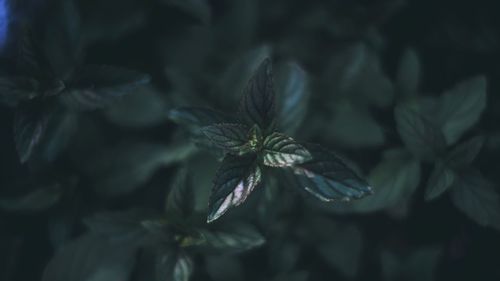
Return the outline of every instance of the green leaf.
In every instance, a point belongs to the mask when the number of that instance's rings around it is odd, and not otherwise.
[[[331,152],[317,145],[304,145],[312,156],[312,160],[296,165],[293,169],[297,183],[307,191],[322,201],[330,201],[339,200],[348,201],[352,199],[358,199],[372,193],[372,189],[368,183],[361,178],[338,157]]]
[[[26,162],[31,156],[35,149],[39,144],[45,133],[50,115],[47,109],[45,109],[43,104],[33,103],[25,103],[17,108],[14,119],[14,138],[21,163]]]
[[[140,142],[124,142],[112,147],[104,148],[83,160],[82,166],[84,174],[92,178],[93,186],[98,193],[105,196],[116,196],[126,194],[133,191],[147,183],[154,174],[160,167],[174,164],[186,158],[193,153],[195,147],[188,142],[166,145],[154,143]]]
[[[194,264],[191,258],[187,254],[182,251],[177,251],[171,248],[171,250],[157,256],[155,267],[156,271],[155,276],[155,281],[171,280],[174,281],[188,281],[194,269]]]
[[[119,211],[105,211],[93,214],[83,219],[83,222],[90,232],[105,237],[114,241],[125,241],[129,239],[134,239],[139,240],[147,233],[141,223],[146,220],[152,218],[150,212],[140,209],[129,209],[131,210]]]
[[[452,200],[455,206],[468,217],[480,225],[485,226],[490,226],[500,230],[500,198],[498,192],[493,184],[483,177],[479,171],[473,170],[468,170],[459,173],[452,190]]]
[[[202,127],[218,123],[226,123],[230,120],[227,116],[222,113],[207,108],[191,107],[179,107],[169,111],[169,118],[174,122],[186,126],[190,131],[194,132]]]
[[[215,255],[207,257],[205,260],[206,264],[206,269],[208,273],[212,280],[219,281],[241,281],[245,280],[244,268],[242,262],[238,259],[232,256],[228,255]]]
[[[25,212],[39,212],[49,208],[56,204],[60,199],[62,195],[62,187],[58,184],[53,184],[48,186],[34,190],[27,194],[20,197],[14,198],[0,198],[0,208],[8,211]]]
[[[229,153],[237,155],[243,154],[245,147],[249,141],[249,129],[245,125],[239,124],[222,123],[220,124],[216,124],[204,127],[201,130],[205,135],[215,146],[220,148],[224,150]]]
[[[446,141],[443,134],[439,128],[415,111],[405,106],[397,106],[395,110],[395,117],[399,134],[405,145],[416,157],[425,160],[431,160],[440,155],[446,150]]]
[[[281,131],[287,134],[291,134],[295,133],[302,123],[305,118],[307,111],[310,97],[309,78],[305,71],[295,62],[289,62],[277,71],[276,86],[277,95],[278,125]]]
[[[207,222],[211,222],[222,216],[227,210],[244,202],[248,196],[261,181],[261,171],[256,162],[255,156],[251,155],[247,156],[238,156],[226,155],[215,176],[214,183],[209,200],[208,215]]]
[[[414,49],[408,48],[404,53],[401,59],[398,67],[396,80],[397,82],[397,88],[402,95],[413,95],[417,94],[421,73],[421,67],[419,59]]]
[[[137,244],[134,240],[122,241],[110,241],[97,235],[87,234],[76,239],[64,245],[49,262],[43,274],[42,281],[65,281],[69,280],[78,281],[115,281],[128,280],[134,267],[135,259],[135,253],[137,249]]]
[[[470,139],[456,146],[449,154],[447,158],[451,166],[455,168],[459,168],[463,167],[472,163],[482,149],[484,142],[484,137],[478,136]]]
[[[39,93],[39,84],[37,80],[30,78],[18,76],[8,76],[6,77],[0,77],[0,102],[11,106],[15,106],[21,101],[29,100],[35,98]]]
[[[399,203],[409,199],[419,184],[421,171],[419,162],[412,157],[405,149],[393,149],[385,152],[383,160],[371,171],[368,178],[370,183],[373,187],[374,191],[373,195],[362,199],[353,203],[352,207],[359,212],[372,212],[394,207]]]
[[[177,173],[174,178],[169,191],[165,206],[167,215],[171,214],[181,216],[182,218],[186,218],[192,214],[195,206],[194,197],[195,196],[191,182],[188,177],[188,173],[187,168],[183,167]]]
[[[275,114],[275,97],[272,73],[272,64],[270,59],[265,59],[250,79],[243,91],[243,96],[240,102],[239,111],[242,116],[240,117],[251,126],[256,124],[264,131],[268,131],[274,124]]]
[[[470,128],[480,119],[481,114],[486,107],[487,91],[487,81],[485,76],[477,76],[457,84],[456,86],[442,95],[440,99],[441,108],[440,108],[437,116],[448,144],[453,144]]]
[[[452,169],[448,167],[447,163],[441,161],[437,161],[431,174],[428,181],[425,196],[425,200],[429,201],[433,200],[437,198],[446,191],[452,186],[455,180],[455,173]]]
[[[33,156],[34,159],[40,159],[45,162],[53,162],[67,147],[74,134],[77,130],[78,122],[78,115],[63,109],[61,110],[53,110],[48,120],[44,136],[41,140],[38,148],[35,152]]]
[[[264,165],[274,167],[288,167],[305,162],[311,160],[312,157],[305,147],[298,143],[292,138],[280,133],[275,132],[265,138],[263,145],[263,150],[264,154],[263,157]]]
[[[90,110],[104,107],[109,105],[119,98],[137,88],[137,86],[149,83],[150,79],[148,75],[132,70],[120,68],[112,66],[85,66],[77,71],[68,83],[67,90],[62,93],[61,98],[62,102],[71,109],[84,110]]]
[[[199,246],[199,249],[207,253],[214,253],[233,254],[249,250],[260,246],[264,244],[266,240],[258,230],[250,224],[238,222],[239,223],[231,223],[218,227],[214,230],[202,230],[201,232],[206,241],[204,245]]]

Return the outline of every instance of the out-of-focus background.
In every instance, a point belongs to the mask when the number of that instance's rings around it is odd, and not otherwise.
[[[0,0],[0,245],[0,281],[41,281],[210,280],[217,281],[272,280],[500,280],[500,269],[497,256],[500,251],[500,126],[499,78],[500,74],[500,6],[495,1],[405,0]],[[190,127],[200,116],[179,116],[175,108],[189,106],[208,107],[233,115],[245,83],[266,56],[273,60],[278,101],[288,109],[282,115],[282,130],[300,141],[318,143],[341,156],[374,187],[374,194],[354,202],[321,202],[279,177],[270,174],[247,201],[208,227],[204,222],[208,198],[219,157],[194,144]],[[191,185],[190,199],[195,215],[170,224],[159,218],[170,211],[168,196],[182,185]],[[415,112],[409,117],[398,112]]]

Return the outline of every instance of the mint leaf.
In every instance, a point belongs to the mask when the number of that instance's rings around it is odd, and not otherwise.
[[[446,92],[441,96],[440,101],[441,105],[438,114],[438,118],[447,142],[449,144],[455,143],[463,134],[466,131],[478,121],[482,113],[486,107],[487,89],[487,81],[485,76],[477,76],[457,84],[454,88]]]
[[[415,156],[423,160],[431,160],[440,155],[446,150],[446,141],[444,136],[440,129],[417,112],[405,106],[397,106],[395,110],[395,117],[399,134],[406,146]]]
[[[191,215],[194,210],[195,204],[194,199],[195,195],[193,189],[189,180],[188,175],[187,168],[181,168],[175,176],[168,195],[165,206],[167,215],[171,214],[180,216],[186,218]]]
[[[449,167],[448,167],[446,162],[441,161],[437,161],[432,172],[428,181],[427,187],[425,195],[425,200],[430,201],[437,198],[446,191],[452,186],[455,180],[455,172]]]
[[[475,170],[469,170],[459,173],[451,194],[454,205],[468,217],[483,226],[490,226],[500,230],[500,198],[498,192],[493,184],[483,177],[479,171]]]
[[[86,66],[76,71],[76,75],[73,76],[68,83],[67,90],[62,93],[61,98],[62,102],[70,108],[80,110],[90,110],[105,107],[120,97],[128,93],[140,85],[149,83],[150,79],[148,75],[132,70],[111,66]]]
[[[480,152],[483,146],[484,142],[484,137],[478,136],[470,139],[458,145],[450,152],[448,156],[448,160],[451,166],[458,168],[471,164]]]
[[[292,138],[280,133],[275,132],[265,138],[263,145],[263,157],[264,165],[274,167],[288,167],[292,166],[296,164],[303,163],[311,159],[311,154],[307,150],[307,149],[298,143]]]
[[[203,229],[201,233],[206,242],[199,247],[203,252],[210,253],[217,253],[232,254],[252,249],[260,246],[264,244],[266,240],[256,228],[250,224],[238,222],[239,223],[232,223],[217,227],[215,230]]]
[[[39,94],[39,84],[37,80],[31,78],[19,76],[9,76],[5,77],[0,77],[0,102],[4,103],[11,106],[16,105],[21,101],[29,100],[35,97]]]
[[[261,181],[261,171],[256,162],[255,156],[252,155],[239,157],[230,155],[226,155],[216,174],[211,194],[209,200],[208,215],[207,222],[211,222],[217,219],[224,214],[227,210],[244,202],[248,196]]]
[[[201,129],[203,133],[215,146],[220,148],[224,150],[229,153],[237,155],[241,154],[245,151],[245,146],[249,140],[248,129],[245,125],[239,124],[222,123],[204,127]]]
[[[312,159],[304,163],[296,165],[292,169],[295,174],[295,178],[304,189],[323,201],[330,201],[339,200],[348,201],[352,199],[358,199],[372,193],[372,189],[370,185],[362,179],[338,157],[331,152],[317,145],[304,145],[306,149],[311,153]]]
[[[170,249],[161,254],[157,254],[155,265],[155,281],[169,280],[176,281],[188,281],[190,278],[194,269],[194,263],[189,255],[188,255],[182,251],[173,249]]]
[[[243,116],[243,120],[249,125],[252,126],[256,124],[264,131],[268,130],[273,126],[275,115],[275,95],[273,87],[272,66],[270,59],[265,59],[260,65],[246,86],[243,91],[243,96],[240,102],[239,111]]]
[[[189,130],[194,131],[202,127],[217,123],[227,123],[229,119],[226,115],[217,111],[208,108],[194,107],[181,107],[169,110],[169,119],[178,124],[186,126]]]
[[[287,134],[291,134],[297,131],[297,130],[302,123],[306,115],[310,97],[309,80],[306,72],[295,62],[289,62],[277,71],[276,85],[277,97],[278,121],[280,130]]]

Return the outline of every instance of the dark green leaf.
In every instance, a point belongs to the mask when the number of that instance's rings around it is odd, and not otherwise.
[[[171,249],[171,250],[162,254],[158,255],[155,266],[156,272],[156,276],[155,281],[162,281],[166,280],[179,281],[187,281],[189,280],[194,268],[193,269],[194,265],[192,260],[187,254],[182,251],[176,251],[175,249]]]
[[[477,170],[470,170],[468,171],[463,171],[459,173],[452,190],[452,200],[456,207],[472,220],[483,226],[490,226],[500,230],[500,198],[498,192],[493,184],[486,179]]]
[[[443,153],[446,147],[446,141],[444,136],[440,129],[424,117],[415,111],[404,106],[397,106],[395,112],[395,117],[399,134],[408,149],[417,157],[424,160],[431,160]]]
[[[171,186],[166,202],[166,213],[169,215],[178,215],[184,218],[186,218],[192,214],[194,210],[195,199],[194,196],[195,196],[191,182],[189,179],[188,174],[187,168],[184,167],[179,170],[176,175]]]
[[[45,80],[49,80],[54,78],[54,74],[48,61],[44,53],[41,49],[37,41],[35,40],[33,32],[28,28],[23,28],[21,37],[17,45],[17,49],[18,51],[16,59],[16,67],[18,72],[24,75],[38,79]]]
[[[36,159],[40,159],[45,162],[53,162],[68,145],[74,133],[76,132],[78,123],[77,114],[65,110],[57,111],[54,110],[48,120],[45,136],[42,139],[34,157]]]
[[[265,59],[261,64],[247,84],[243,91],[243,96],[240,104],[239,111],[242,116],[240,117],[251,126],[257,124],[265,132],[273,126],[275,117],[275,97],[272,73],[272,64],[270,59]]]
[[[466,131],[478,121],[486,106],[487,92],[487,81],[485,76],[478,76],[459,83],[452,89],[444,93],[441,97],[440,101],[441,107],[438,113],[439,121],[448,144],[454,144],[462,135]]]
[[[146,220],[151,218],[151,214],[147,211],[139,209],[130,209],[132,210],[120,211],[108,211],[97,213],[83,219],[85,225],[92,233],[101,235],[115,241],[122,241],[130,239],[134,239],[138,240],[146,233],[141,223]]]
[[[432,172],[428,181],[425,196],[426,201],[430,201],[437,198],[446,191],[452,186],[455,180],[455,172],[449,167],[448,167],[446,163],[442,161],[437,161]]]
[[[69,280],[78,281],[119,281],[128,280],[134,267],[134,255],[138,245],[133,240],[114,242],[109,241],[101,237],[92,234],[85,235],[67,244],[59,251],[55,255],[48,264],[43,274],[42,281],[65,281]]]
[[[58,202],[62,195],[62,190],[60,184],[54,184],[49,186],[37,189],[23,196],[15,198],[0,198],[0,208],[9,211],[34,212],[38,212],[44,210],[53,206]]]
[[[458,168],[471,164],[477,156],[481,150],[483,146],[484,142],[484,137],[478,136],[470,139],[456,146],[450,153],[447,158],[451,166]]]
[[[255,156],[238,156],[226,155],[215,176],[214,183],[209,201],[208,215],[207,222],[211,222],[217,219],[224,214],[227,210],[244,202],[248,196],[261,181],[261,171],[256,162]]]
[[[215,255],[211,256],[208,256],[205,261],[206,263],[206,269],[210,277],[215,281],[241,281],[245,280],[245,273],[242,262],[238,259],[232,256],[228,255]]]
[[[368,212],[377,211],[393,207],[402,202],[408,200],[418,186],[420,181],[420,163],[412,157],[408,152],[403,149],[395,149],[384,152],[384,159],[369,173],[369,181],[375,191],[373,195],[352,203],[353,208],[359,212]]]
[[[237,155],[242,154],[245,147],[249,140],[249,130],[247,126],[240,124],[236,124],[222,123],[220,124],[216,124],[204,127],[201,130],[206,136],[215,146],[220,148],[224,150],[229,153]]]
[[[275,132],[265,138],[263,145],[263,153],[264,151],[263,160],[265,165],[273,167],[288,167],[305,162],[311,160],[312,156],[305,147],[298,143],[292,138],[280,133]]]
[[[0,102],[9,105],[13,106],[18,104],[18,102],[31,99],[39,94],[39,83],[34,79],[25,77],[15,76],[0,77]]]
[[[30,103],[18,107],[14,119],[14,138],[19,156],[22,163],[26,162],[31,156],[35,149],[39,144],[45,132],[49,118],[49,114],[42,104]]]
[[[202,127],[218,123],[226,123],[230,120],[227,116],[222,113],[207,108],[191,107],[180,107],[169,111],[169,118],[173,121],[177,123],[185,126],[189,129],[193,131],[201,128]]]
[[[148,75],[132,70],[109,66],[86,66],[76,71],[76,73],[68,83],[68,90],[63,92],[61,98],[64,104],[70,108],[81,110],[90,110],[107,106],[117,99],[135,89],[137,86],[149,83],[150,79]]]
[[[306,115],[310,97],[309,80],[307,74],[299,65],[294,62],[288,63],[277,71],[276,86],[277,95],[278,121],[280,130],[285,133],[290,134],[295,133],[303,121]]]
[[[256,228],[251,225],[244,223],[232,223],[219,227],[214,230],[203,230],[202,234],[205,239],[206,243],[199,247],[201,250],[208,253],[218,253],[231,254],[246,251],[264,244],[266,239],[258,232]]]
[[[397,83],[397,87],[401,94],[406,95],[413,95],[417,93],[419,82],[420,82],[421,70],[420,62],[415,50],[410,48],[405,51],[400,61],[397,73],[397,77],[396,79]]]
[[[96,152],[83,161],[83,169],[86,175],[93,179],[95,190],[102,195],[111,196],[115,196],[129,193],[142,186],[147,182],[160,167],[171,165],[188,157],[194,150],[194,146],[188,142],[165,145],[153,143],[135,142],[124,142],[113,147],[109,147]]]
[[[312,156],[312,160],[296,165],[293,169],[295,177],[299,184],[309,192],[318,198],[323,201],[330,201],[339,200],[348,201],[352,199],[358,199],[372,193],[372,188],[366,181],[361,178],[338,157],[331,152],[317,145],[304,145]]]

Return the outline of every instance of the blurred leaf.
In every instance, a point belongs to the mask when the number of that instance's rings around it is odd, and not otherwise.
[[[304,145],[312,156],[312,160],[296,165],[293,169],[295,178],[299,185],[322,201],[333,201],[337,200],[348,201],[352,199],[358,199],[363,197],[372,193],[372,188],[339,158],[331,152],[317,145]]]
[[[452,200],[455,206],[468,217],[477,223],[482,226],[490,226],[500,230],[500,198],[494,185],[486,179],[477,170],[468,170],[459,173],[452,190]]]
[[[252,126],[256,123],[262,131],[270,130],[275,121],[275,95],[273,87],[272,64],[270,59],[265,59],[258,68],[250,79],[243,91],[243,96],[240,102],[239,110],[240,116],[248,125]]]
[[[242,156],[238,157],[230,155],[226,155],[215,176],[214,183],[209,200],[208,217],[206,222],[211,222],[217,219],[224,214],[227,210],[244,202],[253,189],[261,183],[261,171],[256,162],[255,156]]]
[[[206,243],[198,247],[203,251],[209,253],[218,253],[231,254],[246,251],[260,246],[264,244],[266,240],[256,228],[249,224],[238,222],[240,223],[232,223],[219,227],[214,230],[202,230],[202,234],[205,239]]]
[[[49,208],[56,204],[60,199],[62,195],[62,190],[60,184],[54,184],[42,187],[30,192],[23,196],[15,198],[0,198],[0,208],[8,211],[15,212],[39,212]]]
[[[16,45],[18,52],[16,58],[16,70],[22,74],[31,77],[41,80],[48,80],[54,78],[54,74],[44,53],[41,48],[39,42],[35,40],[34,32],[29,28],[25,27],[21,31],[21,37]]]
[[[409,155],[409,153],[402,149],[387,150],[384,154],[384,159],[370,172],[369,181],[375,191],[373,195],[353,203],[353,208],[360,212],[369,212],[376,211],[392,207],[401,202],[410,198],[410,197],[418,186],[420,181],[420,166],[419,162]]]
[[[42,104],[32,103],[24,104],[18,107],[15,114],[14,123],[14,138],[21,163],[26,162],[31,156],[36,146],[38,146],[46,130],[49,117],[49,114]]]
[[[203,127],[201,130],[205,135],[215,146],[220,148],[224,150],[229,153],[236,155],[242,154],[244,148],[249,140],[249,129],[245,125],[239,124],[221,123]]]
[[[195,205],[195,196],[192,184],[189,180],[187,168],[183,167],[176,174],[171,185],[166,202],[166,206],[165,206],[167,215],[171,214],[178,215],[184,218],[188,217],[193,213]]]
[[[90,110],[107,106],[122,96],[137,88],[137,86],[149,83],[150,79],[148,75],[132,70],[120,68],[112,66],[85,66],[76,70],[75,74],[68,83],[68,89],[62,93],[61,99],[65,105],[72,109],[85,110]]]
[[[289,272],[295,268],[300,257],[301,251],[301,245],[294,240],[290,239],[277,239],[270,241],[266,245],[269,251],[268,260],[269,265],[274,272]]]
[[[242,0],[238,1],[231,1],[225,2],[226,6],[225,13],[222,14],[215,23],[216,35],[218,46],[220,49],[232,51],[234,50],[247,48],[251,43],[255,42],[255,38],[258,32],[260,11],[258,2],[250,0]]]
[[[453,167],[462,167],[471,164],[477,156],[481,150],[483,146],[484,142],[484,137],[478,136],[470,139],[458,145],[450,152],[448,156],[448,160]]]
[[[399,134],[408,149],[417,157],[424,160],[431,160],[440,155],[446,150],[446,140],[439,128],[415,111],[407,107],[401,105],[396,107],[395,112],[395,117]]]
[[[107,196],[115,196],[130,193],[140,186],[146,183],[153,175],[156,170],[162,166],[166,166],[182,160],[189,156],[194,151],[194,147],[189,143],[174,143],[169,145],[165,145],[143,142],[125,142],[96,153],[83,162],[83,166],[85,173],[93,179],[95,190],[100,194]]]
[[[39,153],[43,160],[49,162],[53,162],[67,146],[77,129],[78,121],[78,116],[74,113],[64,110],[53,110],[52,114],[49,117],[45,134],[45,136],[41,139],[39,147],[36,152]]]
[[[8,105],[13,106],[17,105],[20,101],[29,100],[33,98],[39,94],[39,83],[34,79],[25,77],[17,76],[9,76],[5,77],[0,77],[0,102]]]
[[[115,124],[125,127],[135,128],[150,127],[155,126],[160,124],[168,119],[167,104],[158,91],[151,87],[147,86],[137,88],[134,92],[124,96],[124,97],[117,101],[105,111],[106,117]]]
[[[65,281],[69,280],[78,281],[122,281],[128,279],[134,267],[133,266],[135,260],[134,255],[137,246],[133,241],[113,243],[101,237],[93,235],[84,235],[68,243],[59,251],[55,255],[48,264],[43,274],[42,281]]]
[[[399,64],[397,72],[397,79],[396,77],[398,91],[403,95],[413,95],[417,94],[419,84],[421,76],[421,68],[419,59],[414,49],[409,48],[404,52]]]
[[[194,264],[192,260],[186,253],[172,249],[172,250],[159,255],[158,255],[155,267],[156,269],[156,281],[170,280],[175,281],[188,281],[193,271]]]
[[[309,78],[306,72],[295,62],[289,62],[276,70],[276,85],[277,99],[278,121],[280,130],[287,134],[291,134],[295,133],[302,123],[305,118],[309,104],[310,95]]]
[[[469,79],[457,84],[456,86],[442,95],[440,101],[441,107],[438,113],[439,121],[448,144],[454,144],[462,135],[466,131],[478,121],[486,106],[486,95],[487,81],[485,76],[478,76]]]
[[[206,24],[210,23],[211,19],[211,8],[207,0],[163,0],[161,1],[167,4],[176,7],[192,16],[194,18],[200,21],[201,23]]]
[[[177,123],[185,126],[192,132],[197,130],[202,127],[218,123],[227,123],[230,119],[224,114],[211,109],[206,108],[190,107],[179,107],[181,108],[176,108],[169,111],[169,118],[173,121]]]
[[[416,251],[405,257],[400,257],[389,251],[382,251],[381,255],[381,259],[383,280],[388,281],[406,280],[411,281],[415,281],[426,280],[430,281],[434,280],[436,268],[438,262],[442,251],[439,247],[434,247],[432,248],[423,248]]]
[[[208,273],[212,280],[217,281],[240,281],[245,280],[244,276],[244,269],[242,264],[239,259],[232,256],[226,255],[219,256],[209,256],[205,259],[206,265],[206,269]]]
[[[356,44],[338,53],[332,60],[327,70],[325,79],[334,86],[330,91],[337,93],[343,97],[347,98],[356,103],[372,105],[379,107],[387,107],[392,103],[394,92],[393,85],[387,76],[383,73],[378,56],[369,48],[363,44]]]
[[[428,181],[425,196],[426,201],[430,201],[437,198],[446,191],[452,186],[454,182],[456,177],[454,171],[448,167],[446,163],[442,161],[436,162],[433,170]]]
[[[148,211],[137,209],[131,209],[124,211],[106,211],[94,214],[83,219],[83,222],[90,232],[103,236],[113,241],[122,241],[135,239],[137,241],[146,232],[141,224],[144,220],[152,218]]]
[[[311,160],[312,156],[305,147],[298,143],[292,138],[280,133],[275,132],[270,135],[266,137],[263,143],[263,160],[264,165],[272,167],[290,167]]]
[[[358,107],[348,102],[339,101],[335,107],[335,111],[334,120],[328,123],[329,130],[326,133],[333,141],[338,142],[344,146],[356,148],[365,147],[370,147],[382,145],[385,141],[385,136],[382,128],[369,113]]]
[[[349,278],[353,278],[357,275],[360,263],[363,241],[361,232],[357,226],[352,224],[350,225],[338,225],[335,232],[332,234],[332,238],[317,245],[317,250],[327,263],[340,272],[345,276]]]

